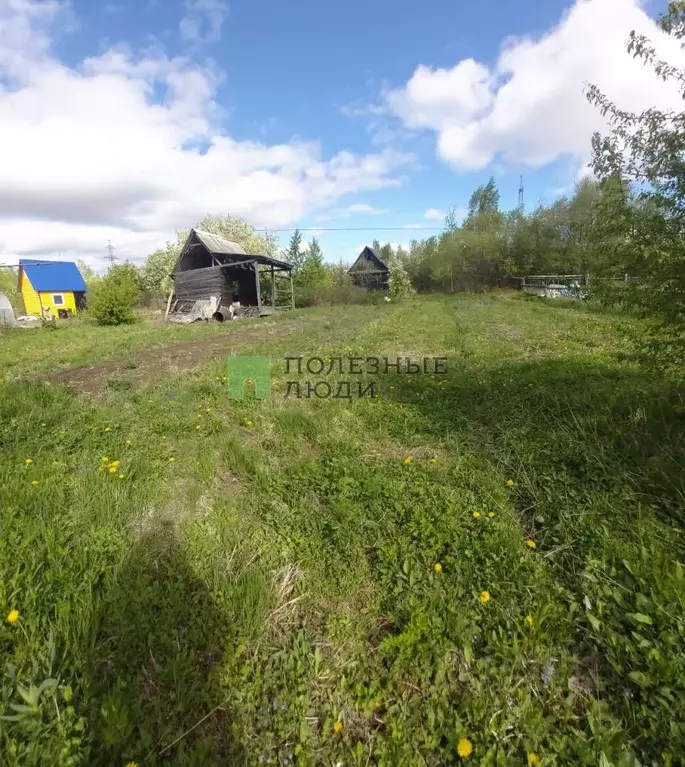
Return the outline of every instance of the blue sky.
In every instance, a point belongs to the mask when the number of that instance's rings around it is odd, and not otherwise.
[[[240,214],[257,226],[281,229],[368,228],[374,231],[317,232],[328,260],[354,260],[357,248],[374,238],[400,244],[440,229],[444,213],[451,207],[464,208],[474,187],[495,175],[505,209],[515,206],[522,173],[528,209],[568,191],[587,167],[590,133],[604,125],[582,97],[584,82],[597,82],[627,108],[675,104],[673,92],[656,88],[654,79],[626,56],[624,43],[632,27],[659,37],[649,17],[662,8],[636,0],[533,0],[528,3],[383,0],[350,0],[343,4],[296,0],[145,0],[96,3],[91,0],[0,0],[0,82],[8,96],[0,112],[0,143],[14,147],[8,164],[0,168],[1,257],[62,254],[100,264],[109,238],[122,256],[141,262],[148,251],[209,212]]]

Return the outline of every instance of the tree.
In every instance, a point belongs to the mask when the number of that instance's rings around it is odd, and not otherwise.
[[[651,108],[637,115],[623,110],[612,102],[595,86],[589,86],[586,96],[614,126],[607,136],[594,133],[592,167],[602,186],[602,193],[595,230],[595,246],[598,253],[602,279],[595,282],[594,293],[605,301],[618,301],[649,318],[649,350],[657,359],[678,361],[685,347],[685,253],[682,245],[685,226],[685,113]],[[650,41],[632,31],[627,47],[628,52],[652,68],[658,78],[672,83],[685,98],[685,69],[678,69],[659,59]],[[685,38],[685,2],[669,2],[667,13],[659,20],[661,28],[676,39]],[[621,283],[623,275],[630,275],[631,281]]]
[[[296,276],[304,264],[305,254],[302,250],[302,235],[298,228],[292,235],[285,256],[285,260],[293,266],[293,275]]]
[[[271,233],[258,233],[251,224],[241,218],[229,215],[215,215],[209,214],[193,227],[218,235],[239,244],[247,254],[274,256],[278,246],[278,239]],[[167,241],[165,246],[152,252],[141,269],[141,286],[147,293],[165,295],[170,291],[172,284],[171,273],[190,230],[181,230],[176,233],[176,242]]]
[[[97,282],[89,294],[89,311],[100,325],[117,325],[135,322],[134,308],[140,299],[141,293],[137,270],[133,265],[126,263],[112,266],[106,276]]]
[[[401,259],[394,252],[390,258],[388,263],[389,269],[389,278],[388,285],[390,295],[396,298],[401,298],[409,296],[415,292],[408,274]]]
[[[101,278],[91,267],[82,260],[77,260],[77,266],[79,271],[89,289]]]
[[[313,287],[318,287],[331,283],[330,274],[323,262],[323,256],[319,242],[313,237],[304,256],[302,266],[297,275],[296,274],[297,283],[302,286]]]

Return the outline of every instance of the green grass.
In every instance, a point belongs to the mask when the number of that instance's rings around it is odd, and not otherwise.
[[[273,395],[268,401],[227,399],[224,364],[210,359],[199,367],[139,383],[109,379],[96,403],[78,394],[30,380],[30,373],[120,355],[124,372],[148,346],[235,332],[232,325],[169,328],[149,323],[101,331],[84,324],[54,331],[27,331],[2,351],[5,383],[0,386],[0,610],[20,610],[20,620],[0,626],[2,669],[0,763],[11,765],[256,764],[436,765],[457,763],[459,738],[473,742],[472,764],[523,765],[536,753],[545,765],[675,765],[685,763],[685,582],[682,530],[685,501],[685,399],[682,387],[633,365],[612,315],[501,296],[422,299],[395,305],[299,312],[278,319],[296,322],[287,335],[251,334],[241,351],[273,357]],[[283,357],[447,356],[447,375],[383,375],[375,399],[287,399]]]

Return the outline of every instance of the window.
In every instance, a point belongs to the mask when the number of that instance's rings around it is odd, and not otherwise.
[[[56,306],[60,306],[64,304],[64,299],[63,295],[59,294],[54,294],[52,297],[52,303]]]

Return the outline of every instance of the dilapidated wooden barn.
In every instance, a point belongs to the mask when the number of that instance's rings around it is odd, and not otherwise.
[[[348,271],[349,276],[357,286],[371,290],[386,290],[388,285],[389,268],[372,247],[366,246],[361,252],[354,263]]]
[[[223,320],[246,316],[262,316],[295,307],[291,264],[262,255],[250,255],[238,244],[217,235],[192,228],[180,253],[172,274],[174,285],[167,307],[167,317],[173,321],[188,322],[201,319]]]

